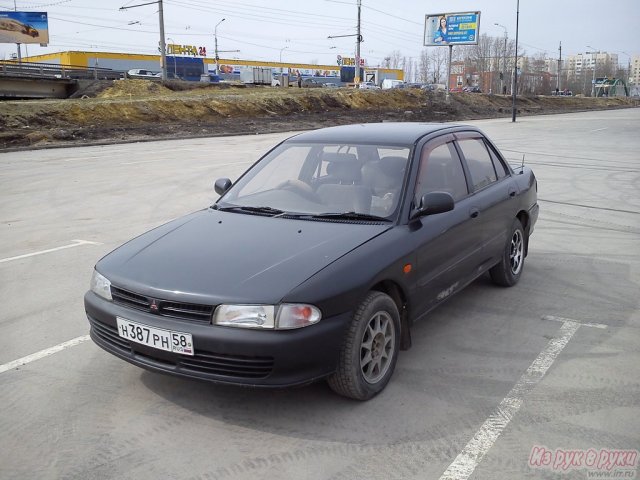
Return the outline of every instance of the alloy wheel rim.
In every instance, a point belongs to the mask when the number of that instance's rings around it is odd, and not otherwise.
[[[363,377],[369,384],[374,384],[381,380],[389,370],[394,353],[395,345],[395,328],[391,316],[386,311],[379,311],[374,314],[369,321],[365,329],[361,343],[360,352],[360,366]]]
[[[517,275],[520,271],[522,267],[523,261],[523,245],[524,245],[522,233],[520,230],[516,230],[513,234],[511,241],[510,248],[510,266],[512,275]]]

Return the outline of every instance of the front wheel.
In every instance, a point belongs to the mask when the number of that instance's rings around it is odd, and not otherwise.
[[[381,292],[373,291],[368,294],[355,313],[353,317],[342,346],[337,370],[328,380],[329,386],[338,394],[358,400],[368,400],[384,389],[391,377],[397,360],[400,338],[400,323],[398,309],[394,301],[387,295]]]
[[[525,255],[525,239],[523,226],[519,219],[515,219],[511,229],[511,234],[506,243],[501,262],[490,269],[490,275],[494,283],[502,286],[509,287],[514,285],[518,282],[523,270]]]

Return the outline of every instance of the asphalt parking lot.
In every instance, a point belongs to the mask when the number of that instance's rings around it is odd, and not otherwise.
[[[323,383],[291,390],[257,390],[211,385],[149,373],[107,354],[87,339],[88,329],[82,302],[96,260],[135,235],[214,202],[213,180],[224,175],[234,178],[286,134],[215,138],[17,152],[0,155],[0,479],[441,479],[589,478],[589,472],[638,472],[636,467],[615,468],[530,464],[533,450],[640,450],[640,108],[560,115],[469,122],[481,127],[513,164],[525,160],[534,170],[539,182],[540,215],[521,282],[513,289],[498,288],[482,277],[413,327],[413,348],[401,353],[394,376],[384,392],[365,404],[338,397]]]

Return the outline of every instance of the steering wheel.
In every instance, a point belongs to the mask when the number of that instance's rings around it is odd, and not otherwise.
[[[276,187],[279,189],[284,189],[292,191],[309,200],[319,203],[322,202],[318,196],[310,185],[300,180],[296,179],[291,179],[285,181],[281,183]]]

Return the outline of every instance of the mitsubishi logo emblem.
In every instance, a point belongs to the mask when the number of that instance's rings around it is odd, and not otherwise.
[[[158,313],[159,309],[159,307],[155,299],[153,299],[151,300],[150,309],[152,313]]]

